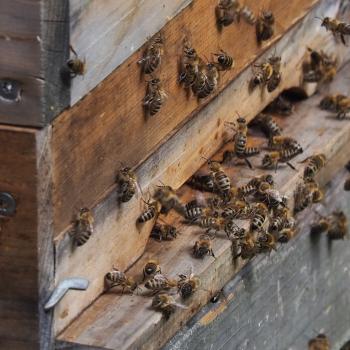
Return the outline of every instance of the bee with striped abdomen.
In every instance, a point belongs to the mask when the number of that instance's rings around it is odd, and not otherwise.
[[[87,242],[92,234],[94,230],[93,228],[94,220],[92,212],[87,208],[83,207],[85,208],[81,208],[79,212],[72,231],[69,234],[73,236],[74,244],[77,246],[81,246]]]
[[[116,286],[118,286],[122,287],[122,294],[126,288],[127,289],[131,292],[133,292],[138,288],[138,284],[136,283],[132,277],[127,277],[124,272],[120,271],[117,269],[113,268],[113,270],[109,272],[105,275],[105,282],[107,286],[107,289],[110,289]]]
[[[253,231],[261,231],[267,221],[268,217],[268,210],[267,206],[263,203],[255,203],[254,206],[254,213],[251,219],[250,226],[250,230]]]
[[[122,202],[128,202],[135,195],[137,188],[137,178],[135,172],[128,167],[123,167],[118,173],[117,178],[116,180],[118,189],[117,190],[117,196],[119,201]]]
[[[157,274],[152,278],[147,281],[146,281],[145,285],[144,285],[146,289],[153,291],[155,293],[159,293],[160,291],[169,290],[173,288],[177,287],[177,281],[169,279],[163,275],[159,273],[160,274]]]
[[[147,89],[145,97],[143,103],[147,116],[152,116],[159,112],[160,110],[167,98],[167,95],[164,89],[162,88],[160,79],[158,78],[154,78],[150,80],[149,80],[147,85]]]
[[[192,90],[195,95],[200,99],[206,98],[217,88],[219,75],[218,70],[215,64],[210,63],[200,69],[197,75],[196,81],[192,86]]]
[[[219,27],[231,25],[234,21],[239,22],[240,9],[240,5],[238,0],[219,0],[219,2],[215,9],[217,21]]]
[[[81,60],[78,56],[76,52],[70,44],[70,49],[73,53],[74,54],[74,58],[68,60],[66,64],[70,74],[71,79],[72,78],[74,78],[79,75],[84,75],[86,72],[86,63],[85,59],[83,60]]]
[[[172,313],[174,313],[177,307],[180,308],[185,309],[188,307],[187,306],[177,303],[174,298],[170,295],[162,293],[163,294],[158,294],[153,297],[152,303],[152,307],[162,312],[163,313],[165,318],[168,319]]]
[[[256,22],[256,35],[258,43],[268,40],[272,37],[274,33],[274,29],[275,19],[273,13],[270,11],[262,11],[259,15]]]
[[[271,234],[265,231],[262,231],[258,233],[257,240],[256,239],[257,251],[259,253],[264,253],[269,252],[272,250],[276,250],[276,241],[275,237]]]
[[[229,206],[226,206],[223,210],[221,214],[224,219],[247,219],[251,217],[253,209],[250,204],[244,201],[235,201],[234,203]]]
[[[184,206],[181,202],[174,189],[170,186],[162,185],[163,186],[159,186],[154,194],[153,198],[161,204],[161,211],[159,211],[163,214],[168,214],[171,209],[173,209],[178,213],[183,216],[185,215],[185,211]]]
[[[280,136],[282,133],[282,129],[272,117],[271,115],[263,113],[260,113],[253,121],[253,123],[259,126],[266,136],[270,139],[275,136]]]
[[[160,66],[162,57],[164,52],[163,47],[163,39],[161,33],[159,33],[152,39],[151,39],[145,50],[142,59],[138,60],[138,64],[142,65],[142,70],[144,74],[151,74]]]
[[[248,233],[239,243],[240,249],[240,253],[235,257],[240,257],[243,259],[251,259],[257,254],[258,250],[258,248],[256,240],[253,234],[252,233]]]
[[[323,193],[319,187],[318,183],[314,180],[308,180],[303,183],[298,185],[294,193],[294,211],[295,213],[299,212],[303,210],[311,204],[320,202],[323,198]]]
[[[273,189],[271,185],[266,182],[262,182],[259,187],[257,192],[255,194],[259,201],[263,202],[267,205],[269,209],[276,209],[281,207],[285,207],[287,203],[287,197],[285,196],[280,195],[279,191],[275,189]]]
[[[277,239],[279,243],[287,243],[295,236],[296,232],[297,231],[293,228],[289,227],[281,229],[278,234],[278,239]]]
[[[219,70],[230,70],[230,69],[234,68],[234,59],[225,52],[226,51],[220,50],[220,53],[214,53],[214,54],[217,58],[217,66]]]
[[[154,260],[149,260],[145,265],[143,269],[143,278],[144,280],[147,278],[155,276],[157,274],[161,274],[161,268],[158,261]]]
[[[326,162],[326,156],[323,154],[315,154],[311,156],[302,161],[302,163],[307,161],[307,164],[304,170],[304,172],[303,176],[305,180],[313,179],[315,176],[320,170],[320,169],[324,167]]]
[[[144,223],[155,218],[159,215],[161,208],[161,204],[157,201],[150,201],[146,202],[144,201],[147,207],[147,209],[138,217],[137,222],[138,223]]]
[[[298,141],[291,137],[278,135],[277,136],[273,136],[269,139],[268,146],[269,149],[279,151],[285,149],[294,149],[298,152],[300,152],[298,154],[303,152],[302,146],[298,143]]]
[[[213,179],[212,175],[193,175],[187,182],[186,184],[192,188],[193,188],[200,191],[210,192],[214,192],[215,188],[214,180]]]
[[[322,110],[326,110],[332,112],[337,112],[337,111],[342,100],[345,100],[349,98],[345,95],[339,94],[335,94],[337,95],[330,95],[326,96],[321,100],[319,105]]]
[[[191,266],[191,271],[188,275],[184,274],[180,274],[179,276],[179,280],[177,285],[178,289],[178,293],[179,293],[181,297],[185,299],[191,296],[200,286],[200,278],[197,276],[193,274],[193,269]]]
[[[196,241],[193,247],[193,254],[195,258],[203,259],[206,255],[210,255],[215,258],[215,256],[212,247],[211,238],[207,235],[202,235],[198,241]]]
[[[240,13],[240,15],[247,23],[251,25],[255,25],[257,20],[256,16],[255,15],[251,9],[246,5],[245,5],[241,8]]]
[[[334,18],[326,17],[322,19],[322,21],[321,26],[326,28],[327,31],[331,31],[331,32],[335,37],[339,36],[340,37],[343,44],[346,45],[345,37],[346,35],[350,35],[350,24],[345,22],[342,22]]]
[[[225,224],[224,229],[225,232],[228,238],[228,239],[235,240],[239,240],[244,239],[247,233],[245,229],[241,227],[238,226],[232,219],[228,219]]]
[[[221,166],[219,162],[208,160],[207,163],[216,188],[221,196],[228,199],[231,187],[231,182],[230,178],[226,175]]]
[[[263,168],[275,168],[275,172],[276,171],[279,163],[285,163],[291,168],[296,171],[296,168],[289,162],[303,151],[298,148],[285,148],[278,151],[271,152],[266,154],[263,158],[262,163]]]
[[[165,240],[168,241],[174,240],[177,236],[177,230],[174,226],[170,225],[164,225],[156,224],[152,229],[150,236],[152,238],[159,241]]]

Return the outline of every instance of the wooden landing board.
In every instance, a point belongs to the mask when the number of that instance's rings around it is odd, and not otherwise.
[[[314,0],[306,2],[302,0],[295,0],[287,7],[279,0],[271,0],[257,4],[252,0],[247,2],[256,11],[262,7],[273,9],[276,17],[276,35],[260,49],[255,40],[255,28],[244,23],[226,28],[220,34],[217,30],[214,10],[217,0],[199,0],[186,8],[164,27],[165,45],[166,54],[164,56],[161,77],[169,98],[163,109],[155,116],[145,120],[142,102],[145,92],[144,78],[140,78],[140,71],[136,62],[140,59],[142,50],[134,54],[79,103],[63,113],[53,124],[53,137],[52,142],[54,165],[54,194],[55,208],[54,221],[56,235],[65,229],[70,222],[75,208],[83,206],[91,207],[100,201],[102,196],[113,187],[117,170],[122,162],[132,167],[139,165],[173,134],[186,121],[206,105],[207,101],[199,103],[195,98],[187,99],[185,90],[177,84],[179,54],[181,53],[184,30],[192,34],[193,45],[201,56],[216,52],[221,46],[236,58],[236,68],[222,76],[217,93],[223,90],[245,68],[251,73],[250,64],[266,49],[289,29],[298,23],[313,6],[319,2],[320,10],[309,16],[309,23],[304,28],[308,45],[313,43],[316,37],[327,34],[313,18],[315,14],[323,15],[327,13],[332,16],[337,13],[339,1],[325,0]],[[267,102],[272,96],[265,96],[263,100]],[[249,99],[247,90],[244,98]]]
[[[194,0],[164,0],[160,2],[135,0],[131,1],[115,0],[104,0],[102,4],[100,0],[87,1],[83,0],[74,0],[69,2],[70,24],[70,42],[79,55],[86,60],[88,69],[84,77],[73,80],[71,88],[70,105],[73,105],[95,87],[115,69],[141,47],[144,43],[182,10]]]
[[[179,311],[167,321],[163,320],[161,315],[150,308],[151,299],[135,295],[120,295],[117,291],[104,294],[100,297],[69,326],[57,339],[62,341],[108,349],[149,349],[160,348],[169,337],[177,330],[229,280],[236,273],[242,268],[244,262],[238,261],[233,265],[230,241],[222,237],[217,237],[214,241],[213,249],[216,256],[215,260],[209,257],[201,261],[192,258],[190,254],[191,249],[201,230],[197,228],[184,225],[179,217],[169,215],[165,219],[168,223],[173,224],[182,232],[175,241],[161,243],[150,241],[142,258],[134,264],[128,273],[140,280],[145,262],[152,258],[159,260],[165,274],[171,277],[188,270],[191,264],[194,268],[194,273],[201,277],[203,290],[197,292],[195,296],[188,303],[188,309]],[[297,162],[314,153],[324,152],[330,161],[322,173],[320,178],[327,182],[334,176],[338,169],[332,164],[343,165],[338,163],[338,159],[343,159],[344,165],[350,157],[350,149],[347,144],[350,136],[350,124],[348,120],[338,121],[333,118],[325,118],[330,113],[319,111],[318,104],[322,96],[318,95],[298,105],[293,116],[279,120],[286,134],[295,138],[300,141],[305,151],[295,161],[298,171],[293,171],[289,168],[281,166],[275,176],[276,186],[280,191],[291,197],[303,171],[303,167]],[[263,172],[257,167],[254,171],[247,169],[244,165],[225,168],[235,184],[240,185],[256,175]],[[330,88],[330,92],[350,93],[344,74],[340,74]],[[195,193],[184,185],[179,191],[183,199],[195,198]],[[260,137],[252,138],[252,143],[259,144],[264,142]],[[251,160],[253,164],[258,166],[261,156]],[[74,301],[78,301],[78,296],[75,292]],[[221,152],[213,159],[221,158]],[[288,244],[293,247],[293,240]]]
[[[317,221],[317,217],[313,211],[307,211],[299,216],[299,234],[291,245],[281,246],[277,252],[254,260],[243,268],[240,273],[224,287],[222,296],[217,304],[209,303],[169,341],[163,350],[199,350],[220,349],[224,350],[237,349],[262,349],[266,350],[281,349],[299,350],[307,348],[307,342],[319,332],[325,333],[329,338],[333,349],[339,349],[350,337],[349,327],[350,319],[348,286],[350,282],[349,266],[350,258],[350,240],[329,242],[326,235],[310,236],[310,223]],[[323,215],[341,208],[350,218],[350,194],[343,190],[344,181],[350,175],[346,169],[342,169],[326,188],[326,197],[322,203],[316,207]]]
[[[104,271],[112,265],[119,266],[123,271],[140,257],[143,251],[149,235],[151,225],[146,225],[139,231],[135,225],[135,221],[143,207],[139,196],[128,203],[118,208],[116,204],[116,193],[111,192],[106,199],[100,202],[93,211],[96,218],[95,233],[87,244],[75,250],[71,250],[71,240],[67,232],[56,237],[56,283],[63,278],[74,275],[81,275],[87,277],[91,282],[90,288],[81,298],[77,299],[72,295],[68,295],[55,310],[55,327],[58,332],[65,328],[70,322],[102,292],[103,288],[102,280]],[[203,163],[202,155],[209,156],[217,151],[227,137],[227,130],[224,126],[224,121],[236,119],[235,111],[239,105],[239,113],[246,116],[249,120],[268,104],[281,90],[261,98],[259,90],[250,96],[246,92],[251,73],[250,68],[245,71],[214,100],[193,118],[151,157],[140,166],[137,171],[144,194],[150,188],[162,181],[176,188],[180,187]],[[303,39],[306,46],[321,47],[334,52],[334,43],[327,34],[326,38],[318,33],[318,38],[306,36],[305,32],[309,25],[309,19],[305,19],[302,27],[293,29],[277,46],[276,52],[286,52],[281,89],[299,85],[301,79],[300,70],[293,69],[301,66],[305,52],[304,47],[294,46],[290,43],[299,44]],[[337,46],[337,52],[342,58],[347,51],[343,51],[343,46]],[[310,20],[313,25],[318,25],[314,18],[318,12],[310,14]],[[275,47],[266,52],[267,57],[275,52]],[[105,254],[96,254],[96,251],[103,251]],[[325,13],[322,8],[319,13]],[[81,261],[86,262],[82,266]]]

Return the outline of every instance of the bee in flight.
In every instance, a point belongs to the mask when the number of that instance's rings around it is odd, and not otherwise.
[[[339,36],[343,44],[346,45],[345,37],[346,35],[350,35],[350,24],[345,22],[340,21],[334,18],[326,17],[320,20],[322,20],[321,26],[325,28],[326,30],[331,32],[335,37]]]

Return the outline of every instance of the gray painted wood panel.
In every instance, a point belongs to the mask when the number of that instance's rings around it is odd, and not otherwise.
[[[350,240],[329,242],[325,235],[311,237],[309,233],[309,225],[315,218],[315,213],[308,211],[298,217],[301,231],[292,245],[281,246],[277,252],[272,253],[270,257],[265,256],[254,260],[243,268],[236,277],[224,287],[222,297],[218,303],[205,306],[183,329],[170,340],[163,350],[253,350],[257,349],[272,350],[297,350],[306,349],[308,340],[321,331],[329,336],[333,349],[339,349],[342,344],[350,338],[350,295],[349,291],[350,281]],[[317,207],[318,211],[325,214],[332,209],[342,208],[350,218],[350,193],[343,190],[343,184],[348,172],[344,169],[329,185],[325,202]],[[225,297],[230,300],[222,313],[217,312],[217,317],[210,323],[206,322],[225,302]]]

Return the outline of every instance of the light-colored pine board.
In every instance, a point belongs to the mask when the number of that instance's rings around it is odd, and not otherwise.
[[[214,100],[192,119],[151,157],[137,169],[140,184],[144,192],[161,181],[177,188],[183,184],[203,163],[202,155],[209,156],[216,152],[227,137],[227,131],[224,127],[224,121],[236,119],[236,109],[249,120],[261,110],[283,89],[299,85],[301,80],[300,69],[294,70],[301,67],[306,45],[311,45],[327,48],[331,51],[335,50],[333,40],[329,40],[329,36],[320,36],[314,16],[327,12],[323,6],[318,11],[312,12],[299,28],[295,27],[277,46],[276,52],[284,52],[283,79],[280,89],[270,95],[266,94],[262,99],[258,90],[252,95],[247,94],[247,87],[251,74],[250,67],[245,71]],[[71,249],[71,239],[66,232],[56,238],[56,283],[66,276],[79,275],[87,277],[91,283],[89,288],[79,299],[75,298],[75,294],[67,295],[56,308],[55,317],[55,324],[56,332],[63,329],[87,306],[103,291],[103,275],[105,270],[114,265],[123,270],[132,264],[142,254],[152,225],[146,225],[140,231],[135,227],[135,222],[142,208],[139,193],[137,198],[118,208],[116,202],[116,192],[111,192],[106,199],[100,202],[93,211],[96,219],[95,232],[87,244],[75,250]],[[338,46],[337,51],[340,57],[344,56],[343,48]],[[275,47],[266,52],[267,56],[275,52]],[[309,28],[310,23],[315,26],[315,32]],[[105,254],[95,254],[102,250]],[[302,41],[305,45],[299,46]],[[333,7],[328,11],[334,11]],[[327,2],[324,6],[328,7]]]
[[[163,320],[160,314],[150,309],[151,300],[141,296],[120,295],[116,292],[112,292],[102,295],[69,326],[57,339],[83,345],[89,345],[109,349],[151,349],[160,348],[199,308],[235,274],[240,270],[245,263],[241,261],[232,264],[231,242],[220,236],[215,239],[213,249],[217,259],[209,257],[201,261],[191,258],[190,251],[201,230],[197,228],[184,225],[179,217],[168,215],[166,221],[178,227],[181,233],[175,241],[161,243],[150,241],[142,258],[134,264],[128,273],[138,279],[142,277],[142,268],[148,259],[155,258],[159,260],[163,271],[169,276],[174,276],[187,270],[189,266],[193,265],[195,274],[200,275],[203,290],[198,292],[188,303],[189,308],[185,310],[180,310],[167,321]],[[317,95],[296,106],[296,113],[291,117],[280,120],[285,133],[299,140],[304,149],[304,153],[296,158],[293,162],[298,168],[297,172],[293,171],[286,166],[281,166],[275,175],[276,187],[291,198],[296,185],[301,181],[303,166],[297,162],[312,154],[321,152],[326,154],[327,159],[331,160],[322,172],[321,179],[326,182],[330,181],[338,170],[334,165],[338,159],[349,159],[350,153],[348,142],[350,135],[350,124],[348,120],[338,121],[333,118],[327,118],[328,112],[320,111],[318,105],[322,96]],[[252,176],[258,175],[263,172],[258,167],[251,171],[245,165],[225,168],[233,180],[234,184],[240,184],[245,182]],[[335,91],[348,94],[350,90],[343,72],[348,71],[346,66],[329,89],[331,93]],[[187,199],[195,197],[195,193],[185,186],[178,191]],[[252,138],[255,145],[264,142],[260,137]],[[253,164],[257,166],[262,156],[252,159]],[[289,242],[292,250],[294,241]],[[213,158],[220,158],[221,152]],[[262,256],[256,259],[263,260]]]
[[[167,343],[163,350],[200,350],[219,349],[226,350],[247,348],[251,349],[263,347],[265,350],[282,349],[298,350],[307,348],[307,342],[319,332],[323,332],[329,337],[333,349],[339,349],[350,337],[349,327],[350,317],[349,308],[350,296],[347,292],[350,281],[349,267],[350,255],[350,240],[329,242],[325,233],[315,237],[310,236],[310,223],[317,221],[317,215],[312,211],[306,211],[299,216],[299,233],[292,245],[281,246],[277,253],[254,260],[243,268],[241,272],[225,285],[221,298],[217,304],[209,303]],[[350,195],[343,190],[343,183],[350,173],[345,169],[340,169],[338,173],[327,186],[325,200],[316,208],[320,212],[326,214],[341,208],[350,217]]]
[[[74,79],[71,90],[71,105],[74,104],[96,86],[117,67],[144,44],[147,39],[155,34],[170,20],[183,9],[190,4],[193,0],[163,0],[158,2],[133,0],[134,1],[112,0],[102,1],[96,0],[89,1],[81,0],[72,0],[70,4],[70,42],[78,53],[86,59],[88,67],[87,74],[82,78]]]
[[[287,8],[280,0],[270,0],[257,4],[253,1],[246,1],[256,11],[262,7],[273,9],[276,17],[276,35],[260,49],[256,42],[255,28],[243,22],[239,25],[231,26],[218,33],[214,11],[216,0],[198,0],[192,5],[187,7],[163,28],[166,52],[163,62],[161,76],[170,98],[158,115],[145,120],[142,102],[145,92],[144,78],[140,79],[140,72],[136,62],[141,56],[141,52],[135,53],[79,103],[62,114],[53,124],[54,193],[56,205],[54,219],[56,234],[66,228],[76,207],[85,206],[94,206],[105,192],[114,184],[116,171],[121,161],[133,168],[141,163],[163,143],[190,117],[203,108],[207,101],[199,103],[193,98],[187,99],[185,90],[177,84],[178,70],[178,61],[182,48],[182,40],[186,32],[192,33],[193,45],[202,56],[217,51],[221,46],[236,58],[236,68],[222,76],[217,93],[223,90],[243,69],[248,67],[259,54],[282,36],[290,28],[302,19],[305,15],[318,1],[295,0]],[[335,15],[340,1],[322,0],[322,8]],[[325,33],[320,27],[316,32],[307,31],[307,36],[315,38],[317,33]],[[313,28],[320,24],[313,19]]]

